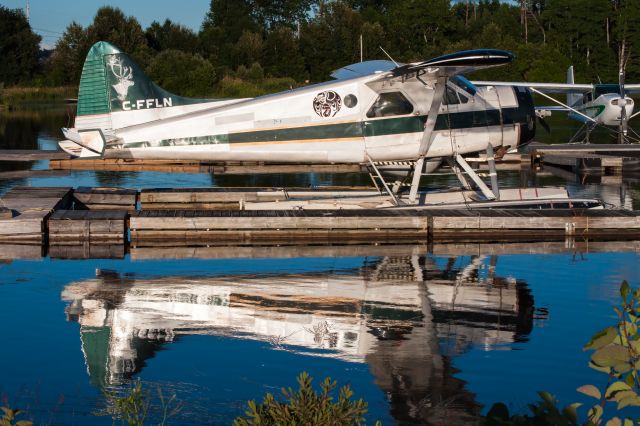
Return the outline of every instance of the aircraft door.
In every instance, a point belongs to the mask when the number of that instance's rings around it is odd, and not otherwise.
[[[381,161],[406,157],[411,158],[415,157],[419,142],[416,135],[421,134],[424,128],[424,121],[420,116],[415,103],[403,90],[390,90],[379,93],[373,102],[366,111],[363,131],[365,138],[366,151],[370,158],[376,161]]]
[[[502,112],[502,101],[500,88],[494,87],[484,89],[480,95],[480,100],[474,112],[474,124],[484,132],[486,141],[485,145],[491,144],[493,147],[503,145],[504,139],[504,122]]]
[[[463,146],[466,142],[467,135],[472,131],[473,123],[473,113],[469,111],[469,97],[465,96],[447,85],[445,92],[440,113],[446,122],[446,126],[449,130],[448,138],[451,138],[451,142],[454,147],[453,151],[461,151]]]

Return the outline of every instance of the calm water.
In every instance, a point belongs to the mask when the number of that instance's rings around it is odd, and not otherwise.
[[[244,411],[246,401],[294,384],[299,372],[308,371],[318,382],[328,375],[351,388],[370,403],[369,420],[379,419],[384,423],[461,423],[470,420],[499,400],[522,412],[540,389],[554,393],[564,404],[583,400],[574,389],[588,382],[603,386],[605,378],[587,367],[588,354],[580,349],[593,333],[611,323],[621,280],[640,286],[638,242],[580,244],[574,250],[570,242],[486,245],[285,247],[211,247],[166,249],[138,248],[115,259],[68,260],[65,249],[51,247],[49,256],[39,259],[39,248],[0,248],[7,260],[0,261],[0,330],[3,336],[0,354],[0,400],[27,410],[38,424],[111,424],[111,418],[94,416],[105,407],[104,390],[121,390],[138,378],[154,394],[159,387],[165,396],[175,394],[184,406],[169,424],[227,424]],[[16,185],[157,187],[161,186],[359,184],[367,182],[362,176],[305,175],[244,178],[192,174],[80,172],[59,176],[0,179],[0,193]],[[0,147],[53,149],[58,127],[67,123],[64,112],[57,114],[24,114],[0,118]],[[547,174],[525,175],[502,173],[503,185],[537,184],[568,185],[572,193],[604,197],[630,207],[638,205],[637,186],[631,178],[618,185],[565,180]],[[48,168],[46,162],[0,164],[1,172]],[[437,177],[426,183],[431,187],[455,183],[448,177]]]

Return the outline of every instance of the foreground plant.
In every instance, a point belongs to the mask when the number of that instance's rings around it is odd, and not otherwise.
[[[96,414],[112,416],[113,421],[120,420],[122,424],[126,424],[130,426],[141,426],[148,424],[147,419],[151,404],[151,397],[150,393],[142,389],[142,383],[138,379],[124,395],[113,392],[106,392],[107,408],[102,412]],[[160,426],[164,426],[168,419],[178,413],[182,407],[181,403],[177,402],[175,394],[168,399],[165,398],[160,388],[158,388],[158,399],[160,404],[161,412],[160,422],[156,423]]]
[[[629,417],[621,418],[619,411],[628,406],[640,406],[640,381],[639,377],[640,357],[640,289],[632,289],[625,280],[620,287],[621,305],[614,308],[618,318],[617,324],[606,328],[595,334],[582,349],[592,351],[589,364],[591,368],[607,375],[606,383],[602,389],[592,384],[583,385],[576,390],[595,399],[595,403],[588,409],[586,425],[601,426],[606,418],[606,426],[629,426],[640,423],[640,418],[633,419]],[[560,410],[554,397],[545,392],[538,392],[543,401],[528,406],[532,415],[510,415],[506,406],[502,403],[494,404],[486,417],[486,425],[578,425],[577,409],[583,404],[575,403]],[[615,403],[616,413],[609,414]]]
[[[270,392],[265,396],[261,405],[252,400],[248,402],[249,409],[245,413],[246,417],[238,417],[234,422],[235,426],[259,425],[263,426],[274,425],[361,425],[366,423],[364,417],[368,409],[368,404],[362,399],[355,401],[351,400],[353,393],[348,385],[340,388],[338,400],[334,402],[332,394],[338,383],[327,377],[320,385],[321,390],[318,394],[312,387],[312,378],[304,371],[296,378],[300,388],[295,392],[290,388],[281,390],[286,401],[280,403]]]
[[[16,418],[21,415],[26,414],[22,410],[16,409],[12,409],[8,407],[0,407],[4,415],[0,419],[0,426],[32,426],[33,422],[26,420],[17,420]]]

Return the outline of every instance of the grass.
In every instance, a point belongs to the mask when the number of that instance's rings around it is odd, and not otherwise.
[[[62,102],[68,98],[75,98],[77,95],[77,87],[73,86],[43,87],[11,86],[13,87],[0,87],[0,105],[7,109],[16,109],[27,105],[31,107],[37,104]]]

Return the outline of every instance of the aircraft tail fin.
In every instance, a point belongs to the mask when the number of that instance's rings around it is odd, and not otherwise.
[[[189,105],[208,103],[215,101],[210,99],[194,99],[177,96],[156,85],[128,55],[109,43],[101,41],[94,44],[89,51],[84,64],[79,87],[77,110],[75,125],[75,129],[101,129],[107,138],[112,131],[120,128],[143,123],[184,113]]]
[[[581,95],[577,93],[568,93],[567,96],[567,105],[572,106],[576,104],[580,99]],[[573,65],[568,68],[567,73],[567,84],[575,84],[574,75],[574,69]]]

